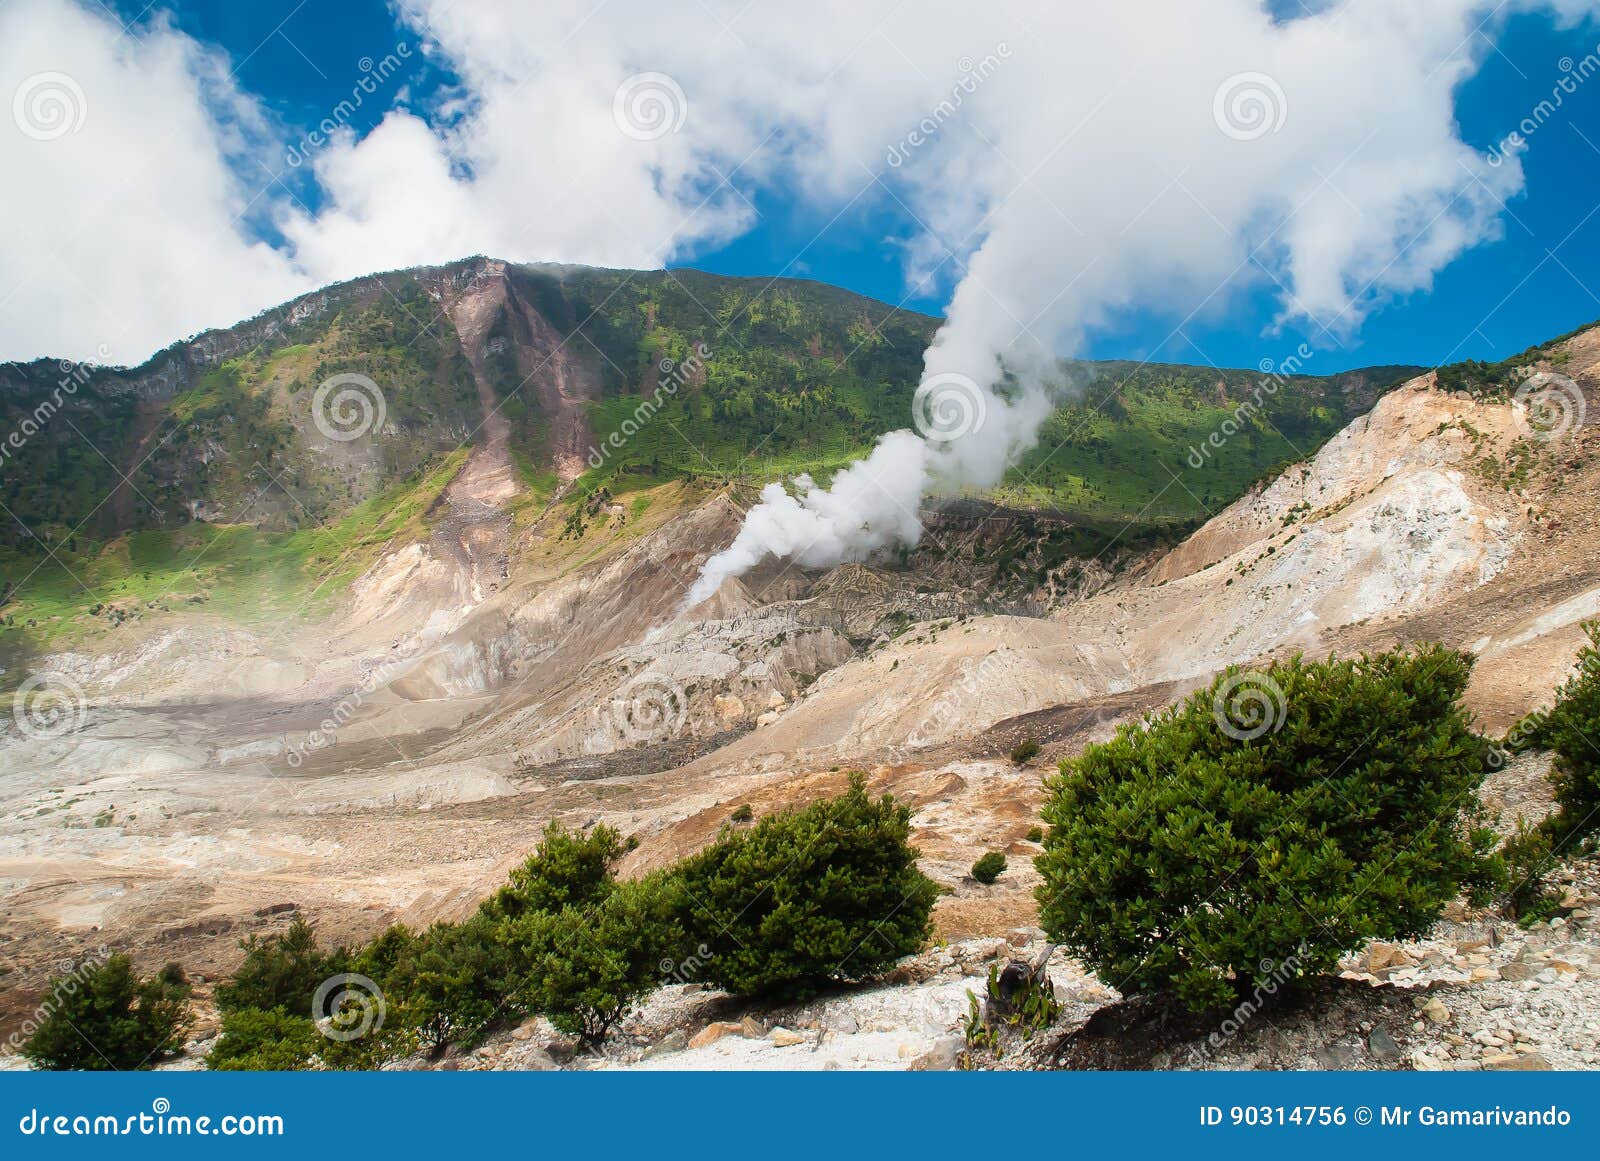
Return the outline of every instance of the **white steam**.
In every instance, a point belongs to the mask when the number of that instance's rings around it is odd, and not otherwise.
[[[825,490],[805,474],[794,480],[792,490],[779,483],[767,484],[730,547],[710,557],[685,599],[686,609],[711,597],[728,578],[741,576],[767,557],[788,558],[805,567],[827,567],[848,561],[866,561],[887,548],[916,546],[923,531],[919,510],[925,496],[994,487],[1017,457],[1031,448],[1052,405],[1044,378],[1032,369],[1004,395],[995,390],[1001,368],[993,353],[984,350],[977,362],[978,377],[950,368],[969,357],[965,329],[952,320],[943,327],[925,356],[925,370],[912,407],[916,431],[898,430],[884,435],[866,458],[839,472]]]

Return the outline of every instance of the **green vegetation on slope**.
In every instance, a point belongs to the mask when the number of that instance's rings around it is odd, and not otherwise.
[[[483,422],[468,360],[440,302],[440,286],[465,287],[483,271],[471,260],[448,268],[384,275],[328,289],[315,309],[286,308],[172,351],[133,371],[69,369],[48,362],[0,368],[0,421],[15,429],[49,405],[30,436],[0,463],[0,579],[5,582],[0,616],[30,644],[95,618],[187,600],[236,616],[274,615],[338,591],[329,569],[400,532]],[[725,278],[687,270],[635,272],[558,267],[510,267],[507,294],[537,311],[549,328],[532,336],[522,315],[508,310],[487,334],[487,368],[526,493],[516,502],[519,523],[541,510],[556,490],[550,451],[552,421],[539,394],[558,357],[579,386],[598,389],[589,411],[595,449],[573,505],[602,490],[614,498],[675,478],[761,483],[809,472],[821,480],[869,450],[882,432],[907,427],[924,351],[939,321],[812,281]],[[1262,375],[1170,364],[1063,364],[1063,378],[1078,385],[994,498],[1069,519],[1028,569],[1109,543],[1148,543],[1177,536],[1276,468],[1308,454],[1409,371],[1403,367],[1281,380],[1262,397]],[[316,385],[342,372],[368,376],[382,387],[386,410],[382,437],[328,444],[311,420]],[[1190,451],[1230,426],[1237,428],[1195,468]]]
[[[114,627],[144,614],[185,608],[210,610],[242,623],[268,622],[298,611],[323,612],[390,542],[404,543],[426,535],[425,515],[464,461],[468,450],[460,449],[327,525],[282,532],[241,524],[220,525],[195,523],[172,529],[134,532],[103,544],[87,541],[43,559],[16,556],[6,560],[8,600],[0,624],[0,650],[62,643],[97,627]]]

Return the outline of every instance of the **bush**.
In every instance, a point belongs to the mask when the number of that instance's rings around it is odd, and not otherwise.
[[[1535,826],[1521,826],[1502,850],[1509,878],[1508,911],[1526,920],[1547,918],[1555,912],[1556,898],[1545,883],[1547,875],[1561,859],[1576,852],[1600,827],[1600,751],[1590,739],[1600,736],[1600,622],[1590,621],[1582,625],[1588,640],[1578,654],[1579,672],[1559,686],[1551,709],[1524,717],[1508,734],[1507,745],[1516,750],[1553,750],[1551,777],[1557,809]]]
[[[497,923],[481,913],[459,924],[439,923],[410,940],[382,981],[395,1019],[414,1032],[424,1047],[436,1053],[451,1043],[473,1044],[496,1024],[524,1016],[527,1009],[513,998],[512,989],[523,968],[509,945],[504,922]]]
[[[310,1019],[288,1014],[281,1010],[238,1009],[224,1014],[221,1039],[206,1057],[207,1069],[222,1071],[289,1071],[309,1068],[324,1040]]]
[[[252,1009],[260,1011],[280,1011],[309,1019],[313,1017],[312,1004],[317,988],[330,976],[349,970],[349,952],[341,948],[325,953],[318,948],[314,928],[298,914],[282,935],[260,938],[252,934],[240,943],[246,956],[231,980],[216,986],[215,997],[218,1008],[224,1012]]]
[[[739,805],[730,815],[730,820],[736,823],[744,823],[752,820],[754,816],[753,806],[747,803]]]
[[[1045,833],[1043,828],[1037,825],[1030,828],[1026,835],[1026,841],[1037,844],[1042,843],[1044,839]]]
[[[980,857],[972,866],[970,871],[972,878],[985,885],[993,884],[1007,866],[1007,859],[1003,853],[991,851]]]
[[[516,991],[526,1007],[549,1018],[558,1030],[579,1036],[589,1045],[598,1045],[640,997],[661,984],[684,942],[678,917],[682,910],[682,884],[672,873],[659,873],[641,880],[619,884],[599,903],[587,909],[569,907],[556,914],[533,914],[507,925],[506,933],[518,961],[526,965]]]
[[[916,868],[917,851],[909,845],[910,811],[887,796],[875,801],[866,794],[864,775],[854,774],[847,794],[799,810],[765,817],[751,829],[724,832],[710,847],[680,864],[684,890],[688,944],[706,947],[701,978],[731,992],[799,998],[812,994],[834,981],[874,975],[902,956],[915,952],[926,937],[937,886]]]
[[[155,1061],[181,1048],[192,1017],[189,1005],[190,986],[178,964],[169,964],[153,977],[138,979],[127,956],[114,954],[101,965],[81,967],[52,980],[47,1014],[22,1047],[23,1055],[37,1068],[52,1070],[131,1070],[149,1068]]]
[[[1009,758],[1012,763],[1019,766],[1027,764],[1039,754],[1041,748],[1039,743],[1033,738],[1029,736],[1016,747],[1010,751]]]
[[[1558,849],[1600,827],[1600,749],[1591,739],[1600,738],[1600,622],[1590,621],[1582,626],[1589,640],[1578,654],[1579,672],[1559,686],[1551,710],[1525,718],[1512,732],[1520,749],[1534,748],[1554,751],[1552,777],[1560,817],[1548,829]]]
[[[1231,669],[1187,701],[1088,750],[1047,782],[1045,853],[1039,857],[1041,921],[1046,930],[1124,994],[1172,993],[1193,1011],[1227,1004],[1261,984],[1277,985],[1333,968],[1339,956],[1371,938],[1398,939],[1423,933],[1464,886],[1481,895],[1494,874],[1489,831],[1469,828],[1490,751],[1457,703],[1470,675],[1470,658],[1433,645],[1414,653],[1308,664],[1297,658],[1258,675]]]
[[[514,918],[531,912],[553,914],[568,906],[581,907],[600,901],[613,885],[615,865],[631,847],[614,828],[598,824],[587,833],[569,832],[553,820],[547,827],[534,854],[510,873],[508,883],[486,902],[483,909],[493,918]]]

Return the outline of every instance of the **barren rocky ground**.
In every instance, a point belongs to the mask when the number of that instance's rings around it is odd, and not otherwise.
[[[624,873],[657,867],[703,845],[739,803],[767,811],[837,790],[852,767],[911,804],[925,870],[951,890],[934,912],[940,945],[904,965],[891,983],[779,1011],[732,1011],[724,998],[671,983],[654,997],[598,1067],[946,1067],[967,994],[995,958],[1038,948],[1028,834],[1041,798],[1040,772],[1126,720],[1169,703],[1225,665],[1297,650],[1323,655],[1436,639],[1479,656],[1468,702],[1485,729],[1500,730],[1543,701],[1571,665],[1583,619],[1600,613],[1600,434],[1586,426],[1557,444],[1533,439],[1515,405],[1443,393],[1426,376],[1394,392],[1313,457],[1218,514],[1183,545],[1076,592],[1039,616],[992,615],[975,595],[852,564],[821,574],[773,564],[687,611],[681,601],[704,559],[733,536],[741,510],[730,496],[673,484],[655,490],[644,513],[597,510],[595,531],[574,542],[550,514],[512,512],[520,488],[492,431],[447,491],[431,540],[395,546],[352,587],[334,620],[249,628],[190,613],[144,623],[136,636],[47,659],[87,693],[69,729],[39,738],[12,727],[0,744],[0,1033],[31,1011],[54,964],[107,943],[150,965],[178,958],[203,982],[232,970],[241,935],[276,930],[304,911],[330,940],[363,938],[396,919],[420,923],[464,913],[530,848],[547,820],[605,821],[641,839]],[[1334,985],[1327,1015],[1292,1009],[1248,1022],[1220,1048],[1199,1051],[1209,1035],[1143,1046],[1137,1026],[1097,1035],[1116,990],[1060,957],[1050,971],[1067,1011],[1059,1035],[1009,1047],[991,1066],[1595,1067],[1600,1014],[1594,864],[1576,869],[1564,917],[1532,931],[1462,910],[1415,946],[1368,949]],[[531,1025],[447,1066],[528,1067],[563,1058],[570,1048]],[[1485,790],[1507,816],[1541,810],[1540,781],[1518,766]],[[1572,340],[1566,372],[1586,379],[1600,361],[1600,334]],[[991,888],[966,878],[974,857],[1006,850],[1012,868]],[[1024,736],[1044,744],[1038,763],[1018,769],[1003,757]],[[1516,447],[1533,467],[1515,482],[1492,470]]]

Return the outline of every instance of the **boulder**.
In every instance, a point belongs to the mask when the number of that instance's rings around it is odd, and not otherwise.
[[[907,1071],[946,1071],[955,1070],[960,1067],[962,1056],[966,1049],[965,1039],[957,1036],[948,1036],[938,1040],[930,1048],[914,1058],[907,1067]]]
[[[1549,1071],[1553,1068],[1545,1058],[1536,1053],[1509,1053],[1487,1054],[1481,1059],[1482,1066],[1485,1070],[1508,1071]]]
[[[714,1022],[693,1036],[688,1042],[687,1047],[691,1049],[699,1049],[714,1043],[728,1035],[738,1034],[742,1032],[741,1024],[729,1022]]]
[[[780,1026],[773,1029],[767,1035],[768,1041],[777,1047],[783,1047],[794,1046],[806,1043],[808,1038],[800,1033]]]
[[[1401,1057],[1401,1050],[1390,1032],[1383,1025],[1377,1025],[1372,1030],[1368,1038],[1368,1050],[1375,1060],[1386,1062],[1398,1061]]]

